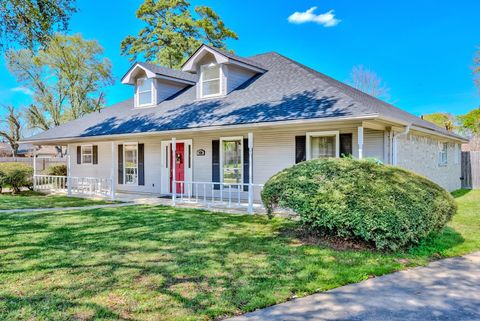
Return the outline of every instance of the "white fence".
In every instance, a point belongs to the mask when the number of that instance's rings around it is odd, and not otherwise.
[[[173,185],[176,189],[176,193],[172,193],[172,201],[174,206],[177,202],[182,203],[191,203],[202,204],[207,207],[211,207],[220,206],[230,208],[245,208],[252,214],[254,206],[260,204],[255,204],[254,198],[259,198],[262,189],[264,185],[260,184],[225,183],[215,182],[199,182],[193,181],[191,182],[177,181]]]
[[[70,195],[74,194],[92,196],[114,197],[112,190],[112,180],[109,178],[77,177],[57,176],[47,175],[34,175],[34,189],[39,191],[60,192],[64,192]]]

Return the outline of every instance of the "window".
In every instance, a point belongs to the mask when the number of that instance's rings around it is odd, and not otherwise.
[[[221,138],[221,168],[222,182],[229,184],[242,184],[243,170],[243,148],[242,143],[243,141],[243,137],[236,137],[232,138]]]
[[[325,158],[332,157],[339,157],[339,134],[336,130],[331,132],[327,132],[307,133],[307,159]]]
[[[124,144],[124,180],[125,184],[131,184],[135,185],[138,181],[138,146],[135,142],[135,144]]]
[[[202,98],[220,95],[221,91],[221,86],[220,65],[206,65],[201,67],[201,96]]]
[[[93,146],[91,145],[82,145],[81,148],[81,163],[84,164],[93,164]]]
[[[137,80],[137,106],[141,106],[152,105],[153,103],[153,79],[141,78]]]
[[[448,143],[440,143],[439,149],[440,147],[439,154],[439,166],[446,166],[448,163],[448,158],[447,154],[448,148]]]

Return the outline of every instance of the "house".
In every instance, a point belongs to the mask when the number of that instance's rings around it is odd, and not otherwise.
[[[244,58],[203,44],[185,63],[180,71],[141,62],[135,63],[122,78],[122,83],[131,86],[134,93],[132,98],[27,139],[29,143],[43,145],[67,145],[70,157],[69,168],[72,189],[84,178],[98,179],[92,188],[113,194],[121,192],[171,195],[174,202],[186,195],[192,200],[222,199],[240,203],[240,199],[259,200],[261,185],[280,170],[305,160],[321,157],[339,157],[350,154],[357,158],[375,158],[387,164],[397,165],[424,175],[450,191],[460,188],[460,145],[467,141],[461,137],[409,113],[366,94],[275,52],[266,53]]]
[[[16,157],[33,157],[34,152],[33,151],[35,147],[36,151],[36,157],[47,158],[52,158],[57,157],[59,153],[54,146],[48,146],[50,145],[42,146],[35,146],[32,144],[22,143],[24,144],[19,144],[18,151],[17,149]],[[0,142],[0,157],[13,157],[13,151],[10,145],[7,143]]]

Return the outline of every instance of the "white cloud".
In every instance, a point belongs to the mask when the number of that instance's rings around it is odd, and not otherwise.
[[[11,91],[15,92],[19,92],[24,94],[27,95],[31,96],[35,93],[30,89],[25,87],[20,86],[18,87],[12,88]]]
[[[314,12],[318,7],[313,7],[304,12],[295,12],[288,17],[288,21],[291,23],[300,24],[304,23],[311,22],[317,23],[326,27],[332,27],[336,25],[342,21],[336,18],[335,17],[334,10],[331,10],[325,13],[319,14],[315,14]]]

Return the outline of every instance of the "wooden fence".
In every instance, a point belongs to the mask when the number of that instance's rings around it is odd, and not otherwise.
[[[66,157],[62,158],[61,157],[49,158],[45,158],[37,157],[36,160],[36,164],[37,174],[41,173],[50,166],[53,165],[63,164],[66,165],[67,163],[67,159]],[[0,163],[7,162],[11,162],[24,163],[29,165],[33,167],[33,162],[34,158],[30,157],[0,157]]]
[[[468,152],[462,152],[461,157],[462,179],[462,188],[473,189],[480,189],[480,151],[472,151]]]

